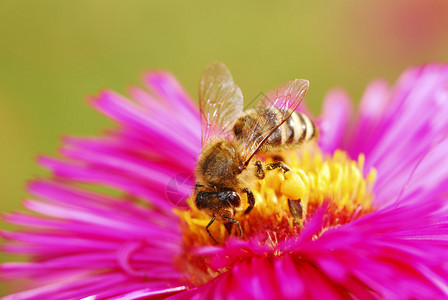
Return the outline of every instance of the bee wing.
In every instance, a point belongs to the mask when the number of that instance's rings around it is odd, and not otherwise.
[[[206,68],[201,78],[199,95],[201,115],[201,126],[202,144],[203,148],[212,138],[218,137],[228,139],[232,139],[232,128],[238,116],[242,113],[243,105],[243,96],[241,90],[234,82],[230,72],[224,64],[215,62]]]
[[[262,145],[291,115],[296,109],[302,101],[309,86],[309,81],[302,79],[297,79],[292,81],[287,82],[264,95],[261,100],[255,108],[258,116],[255,122],[243,130],[247,131],[242,133],[243,140],[239,141],[242,143],[242,159],[247,165],[258,150]]]

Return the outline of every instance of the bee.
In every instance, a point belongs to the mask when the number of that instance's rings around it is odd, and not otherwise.
[[[195,204],[197,208],[212,217],[205,229],[212,240],[218,244],[208,229],[215,220],[223,221],[229,234],[233,225],[237,225],[241,237],[242,231],[239,221],[235,219],[236,213],[244,209],[244,214],[248,214],[255,205],[255,199],[251,190],[255,186],[257,178],[262,179],[265,175],[265,171],[280,168],[285,172],[291,170],[282,161],[266,164],[259,160],[253,159],[255,155],[273,155],[280,151],[293,148],[313,139],[317,136],[317,129],[313,122],[305,115],[295,111],[303,99],[310,83],[303,79],[298,79],[288,82],[265,94],[255,108],[249,110],[243,113],[243,96],[239,87],[235,84],[229,71],[224,64],[215,62],[206,68],[201,78],[199,93],[201,121],[202,150],[196,166]],[[300,200],[288,200],[291,215],[297,223],[302,218],[302,210]],[[247,194],[247,208],[243,208],[240,194]]]

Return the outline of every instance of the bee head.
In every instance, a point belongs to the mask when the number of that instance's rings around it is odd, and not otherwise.
[[[238,193],[232,190],[224,190],[226,191],[214,192],[209,192],[199,191],[196,196],[195,201],[197,208],[202,210],[207,209],[216,210],[230,208],[235,207],[239,207],[241,203],[240,197]]]

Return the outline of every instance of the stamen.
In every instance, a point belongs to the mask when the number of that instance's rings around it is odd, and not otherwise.
[[[255,205],[248,215],[243,213],[248,205],[246,194],[241,193],[242,201],[241,207],[234,218],[239,221],[243,233],[241,238],[245,240],[255,238],[261,243],[265,243],[273,246],[280,242],[290,238],[298,238],[303,227],[317,209],[326,201],[328,206],[323,230],[345,224],[372,211],[372,203],[373,197],[372,190],[376,175],[374,168],[365,174],[364,169],[365,156],[360,154],[357,161],[352,161],[344,151],[337,151],[331,156],[324,156],[317,147],[303,149],[300,154],[294,153],[284,156],[286,165],[292,169],[284,173],[281,169],[268,170],[264,179],[258,179],[257,188],[252,189],[255,200]],[[187,268],[196,272],[194,278],[202,277],[197,272],[212,277],[217,274],[210,274],[204,267],[204,262],[195,261],[189,253],[198,247],[208,245],[215,245],[205,229],[211,218],[195,207],[193,198],[187,200],[190,210],[175,210],[180,217],[185,255],[181,259],[183,265],[190,264]],[[239,232],[235,225],[229,235],[223,223],[217,220],[208,228],[215,239],[224,245],[228,238],[238,238]],[[301,220],[297,220],[297,215],[291,214],[290,207],[291,203],[301,204]],[[265,163],[270,163],[269,158]]]

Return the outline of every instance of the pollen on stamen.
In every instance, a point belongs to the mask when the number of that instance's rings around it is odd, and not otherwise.
[[[256,203],[252,211],[245,216],[243,212],[247,202],[246,196],[242,195],[242,209],[235,217],[240,223],[243,230],[242,239],[248,239],[254,236],[264,235],[270,237],[275,236],[277,242],[291,237],[300,235],[301,227],[324,202],[328,202],[328,213],[326,217],[326,227],[332,227],[347,223],[373,210],[371,205],[373,196],[371,191],[376,177],[376,170],[372,169],[364,175],[364,157],[361,153],[357,161],[351,160],[345,152],[337,150],[332,156],[324,156],[318,149],[304,149],[300,154],[292,153],[284,156],[285,161],[293,170],[285,173],[278,169],[266,172],[264,180],[259,180],[257,189],[253,190]],[[190,210],[175,210],[181,219],[181,226],[183,231],[184,243],[190,246],[214,245],[205,228],[212,218],[196,208],[194,204],[194,198],[187,199]],[[229,236],[222,222],[216,220],[209,229],[216,239],[223,242],[230,236],[238,236],[236,225],[232,232]],[[288,199],[301,200],[303,211],[303,218],[299,225],[295,222],[289,210]]]
[[[357,161],[352,161],[344,151],[336,151],[332,156],[324,156],[316,145],[283,156],[285,163],[293,170],[284,173],[279,169],[267,171],[264,179],[258,181],[257,188],[252,190],[255,197],[255,206],[249,214],[244,215],[244,210],[247,205],[247,197],[243,194],[241,211],[234,218],[240,222],[243,233],[241,238],[245,240],[255,238],[261,243],[274,247],[278,243],[289,238],[299,238],[302,228],[317,209],[327,202],[324,231],[329,228],[345,224],[361,216],[373,211],[372,203],[373,197],[372,190],[376,175],[375,169],[364,172],[364,156],[360,155]],[[195,207],[193,196],[187,200],[190,209],[186,210],[176,209],[176,214],[180,217],[181,227],[183,232],[184,254],[180,258],[184,270],[195,278],[196,283],[200,277],[209,279],[217,275],[206,269],[206,263],[200,261],[199,257],[189,255],[195,248],[208,245],[216,246],[208,234],[205,228],[212,218]],[[238,230],[235,225],[229,235],[223,223],[217,220],[208,228],[215,239],[224,245],[227,238],[238,238]],[[288,199],[300,200],[302,205],[302,219],[297,223],[291,214],[288,204]]]

